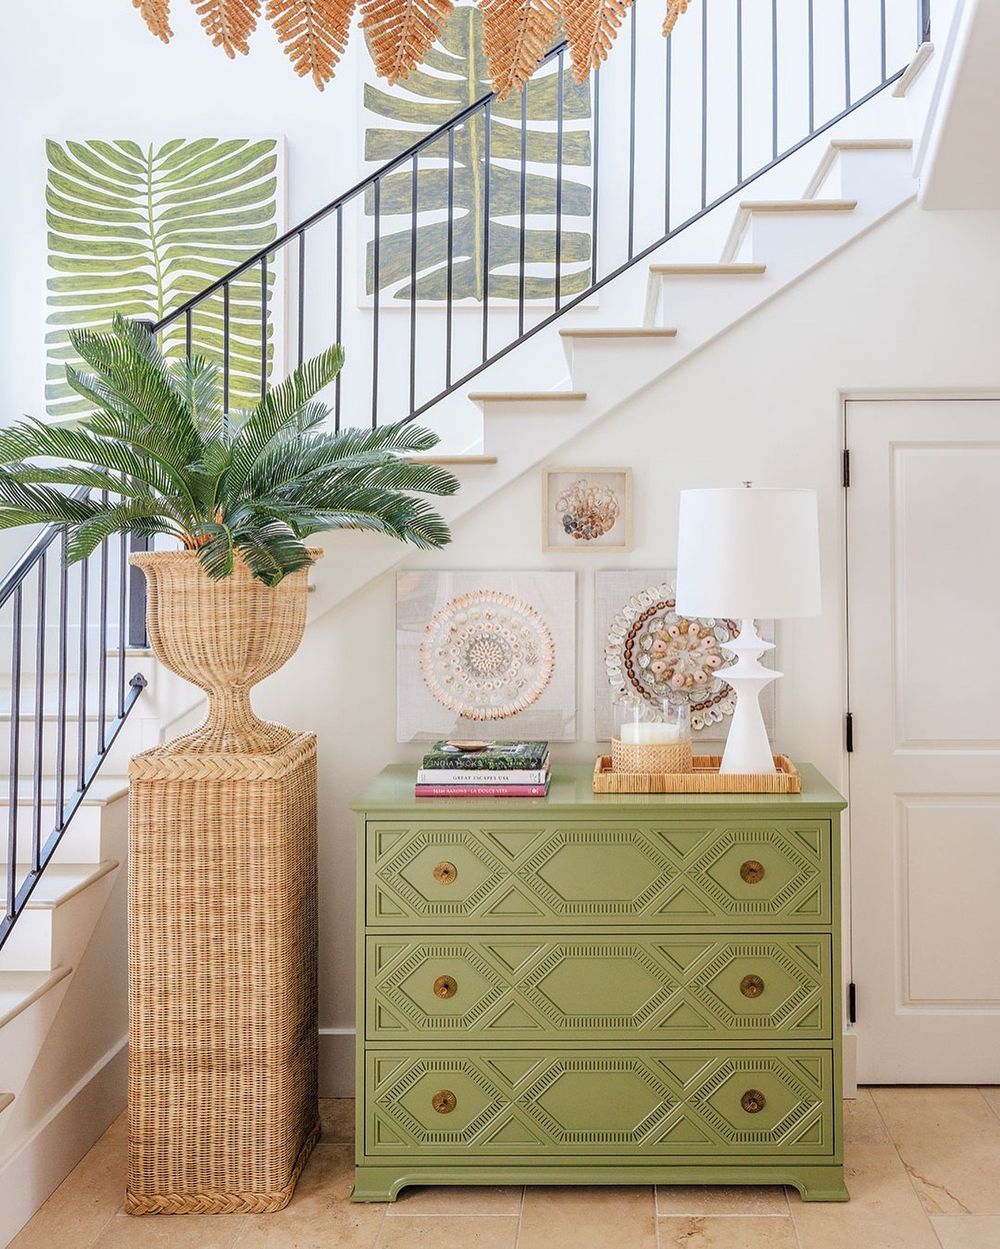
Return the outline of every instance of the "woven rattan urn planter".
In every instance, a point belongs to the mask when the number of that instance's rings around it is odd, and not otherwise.
[[[130,768],[129,851],[129,1166],[126,1208],[131,1214],[265,1212],[285,1206],[318,1134],[316,942],[316,738],[259,719],[250,708],[249,689],[288,660],[301,641],[306,613],[307,569],[291,574],[272,590],[253,578],[241,560],[225,580],[210,581],[192,551],[133,555],[148,580],[148,633],[158,660],[208,693],[208,714],[199,729],[133,758]]]

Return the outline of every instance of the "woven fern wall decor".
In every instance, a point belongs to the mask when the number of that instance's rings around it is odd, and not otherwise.
[[[48,240],[46,403],[50,416],[62,417],[89,410],[91,405],[73,391],[65,380],[66,364],[77,362],[68,334],[75,328],[107,329],[114,313],[155,322],[277,236],[283,141],[277,138],[248,139],[186,138],[152,144],[126,140],[48,140],[46,197]],[[267,304],[262,328],[259,267],[230,283],[229,398],[234,407],[253,402],[259,396],[262,374],[269,376],[282,364],[274,358],[281,339],[272,314],[281,304],[274,267],[268,272]],[[204,300],[191,320],[191,345],[195,352],[221,364],[223,352],[223,295]],[[186,351],[187,328],[182,317],[164,331],[161,346],[168,357],[181,357]]]
[[[356,8],[359,12],[377,74],[392,83],[407,77],[425,58],[444,28],[453,9],[453,0],[267,0],[263,10],[298,75],[310,77],[321,91],[330,80],[347,45]],[[503,100],[512,89],[520,90],[536,69],[563,24],[576,80],[581,83],[607,56],[632,0],[479,0],[483,15],[482,44],[494,89]],[[191,0],[211,41],[229,56],[246,55],[263,6],[260,0]],[[171,40],[170,0],[131,0],[153,34],[165,43]],[[662,32],[668,36],[690,0],[667,0]]]
[[[448,157],[446,139],[426,148],[417,183],[416,298],[431,304],[453,301],[482,301],[486,279],[491,299],[517,301],[522,288],[516,271],[522,246],[527,270],[522,290],[525,301],[552,301],[555,287],[555,217],[557,158],[553,130],[559,110],[559,78],[552,62],[532,82],[526,100],[524,232],[509,219],[518,211],[521,194],[520,172],[509,159],[518,141],[510,135],[521,119],[521,99],[513,97],[493,105],[489,121],[478,111],[453,133],[454,175],[451,187],[440,175],[441,160]],[[378,165],[389,161],[453,113],[490,91],[490,74],[485,49],[488,14],[470,4],[456,5],[441,35],[428,52],[424,66],[393,87],[364,83],[364,107],[377,123],[366,125],[364,159]],[[567,73],[562,84],[561,212],[562,228],[559,243],[562,297],[584,291],[590,279],[591,235],[592,101],[590,83],[575,83]],[[379,290],[394,300],[407,301],[411,293],[412,170],[406,165],[382,178],[380,187]],[[374,240],[367,239],[364,295],[374,294]],[[450,265],[441,220],[451,197],[454,260]],[[491,193],[489,223],[482,189],[486,178],[487,150]],[[374,197],[369,189],[364,203],[367,216],[374,215]],[[485,143],[487,123],[490,129],[490,148]]]

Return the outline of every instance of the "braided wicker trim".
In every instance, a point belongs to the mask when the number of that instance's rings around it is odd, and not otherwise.
[[[283,777],[296,769],[315,749],[316,738],[313,733],[296,734],[287,745],[267,754],[176,754],[168,747],[153,748],[133,757],[129,765],[129,781],[207,780],[211,781],[256,780],[269,780]]]
[[[131,1215],[162,1214],[222,1214],[245,1213],[257,1214],[277,1212],[288,1205],[302,1171],[320,1135],[320,1124],[318,1119],[296,1158],[287,1184],[277,1191],[264,1193],[228,1193],[222,1192],[155,1194],[137,1194],[126,1188],[124,1211]]]

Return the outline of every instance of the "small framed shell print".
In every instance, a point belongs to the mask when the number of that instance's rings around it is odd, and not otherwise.
[[[631,470],[626,468],[552,468],[543,472],[543,549],[547,552],[598,551],[604,554],[630,551],[632,545]]]

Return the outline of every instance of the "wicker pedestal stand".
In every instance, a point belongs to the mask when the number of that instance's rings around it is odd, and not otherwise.
[[[130,768],[129,948],[129,1166],[126,1208],[131,1213],[268,1212],[284,1207],[317,1136],[316,841],[316,749],[313,735],[300,735],[270,755],[184,755],[156,749],[135,757]]]
[[[318,1134],[317,1052],[316,738],[259,719],[250,708],[249,688],[288,660],[303,636],[307,587],[305,568],[270,589],[252,577],[240,558],[230,576],[215,582],[206,576],[193,551],[133,555],[148,581],[147,626],[158,660],[209,693],[207,716],[199,729],[136,757],[130,765],[129,856],[129,1168],[125,1207],[131,1214],[269,1212],[285,1206]]]

